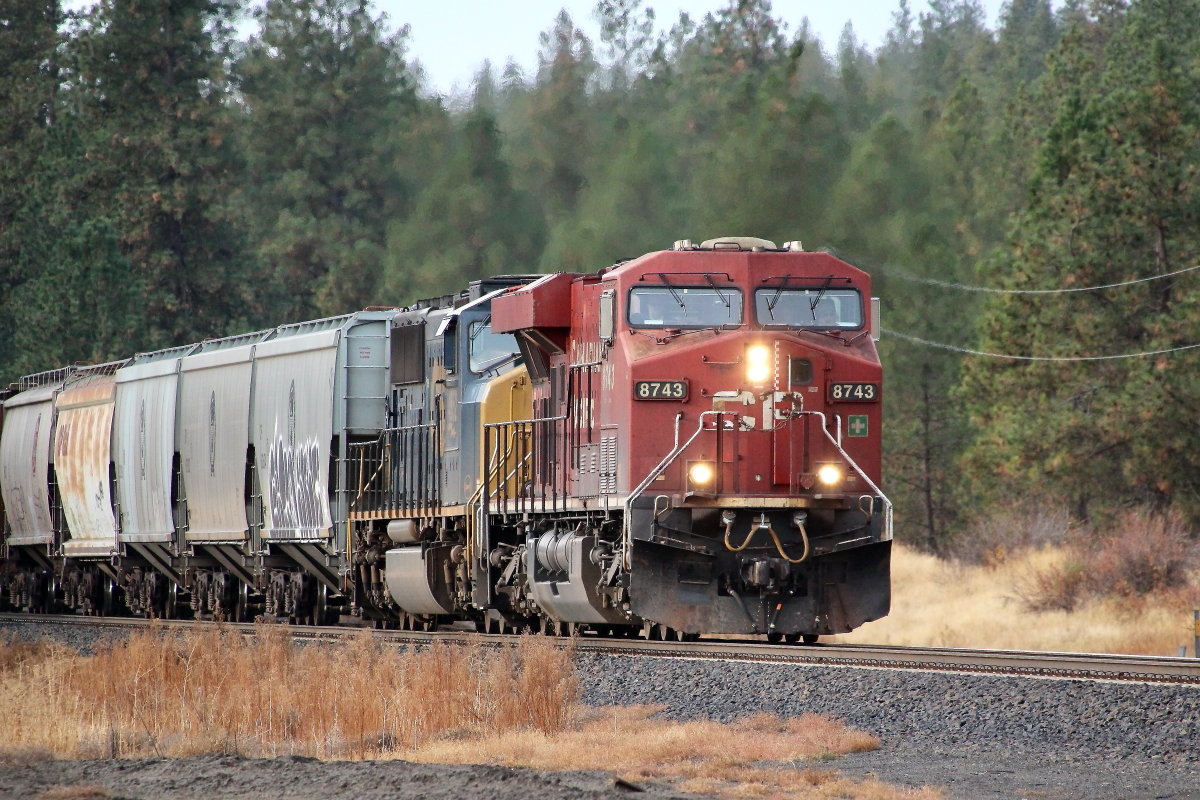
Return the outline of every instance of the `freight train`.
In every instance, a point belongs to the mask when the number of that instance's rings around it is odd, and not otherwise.
[[[825,253],[743,236],[676,245],[587,274],[509,275],[477,281],[458,294],[141,354],[117,363],[67,367],[24,377],[5,394],[0,442],[0,479],[4,518],[0,605],[29,612],[356,625],[431,630],[448,625],[488,632],[536,631],[687,640],[703,634],[765,634],[771,641],[811,642],[886,615],[890,602],[891,505],[880,489],[882,373],[876,347],[879,309],[867,274]]]

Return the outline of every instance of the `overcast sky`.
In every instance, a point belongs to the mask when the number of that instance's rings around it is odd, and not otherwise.
[[[598,40],[599,26],[591,14],[596,0],[380,0],[374,0],[377,10],[386,13],[393,28],[410,23],[409,55],[425,67],[429,91],[450,95],[455,89],[465,90],[485,59],[490,60],[500,69],[511,57],[531,75],[536,66],[539,33],[551,27],[558,11],[564,7],[593,40]],[[860,40],[873,49],[881,44],[900,0],[841,0],[834,2],[811,0],[773,0],[773,12],[787,23],[790,34],[808,17],[811,29],[829,49],[835,46],[845,22],[851,21]],[[645,0],[644,4],[654,8],[660,28],[669,28],[683,10],[696,18],[729,4],[729,0]],[[1003,0],[983,0],[989,23],[994,27]],[[928,9],[927,0],[910,0],[914,16]],[[92,5],[95,0],[65,0],[67,8],[80,8]]]
[[[440,0],[375,0],[376,7],[387,14],[392,25],[411,24],[410,56],[419,60],[427,71],[430,91],[450,93],[456,85],[464,89],[485,58],[489,59],[500,69],[511,56],[531,75],[536,65],[539,32],[550,28],[558,11],[565,7],[577,24],[597,41],[600,27],[592,15],[595,0]],[[834,46],[847,20],[852,22],[859,39],[872,48],[881,44],[900,0],[842,0],[835,2],[812,0],[773,0],[774,15],[786,21],[789,32],[794,32],[807,16],[811,29],[829,49]],[[729,4],[727,0],[647,1],[643,4],[654,8],[660,28],[669,28],[683,10],[696,18]],[[1002,0],[984,0],[990,24],[994,26]],[[914,15],[928,9],[927,0],[910,0]]]

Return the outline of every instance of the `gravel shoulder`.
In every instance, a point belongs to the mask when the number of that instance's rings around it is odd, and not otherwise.
[[[886,743],[876,752],[849,755],[831,764],[848,776],[861,777],[872,776],[884,782],[901,786],[939,786],[945,789],[947,797],[962,800],[1139,800],[1146,798],[1181,800],[1200,800],[1200,772],[1194,764],[1164,763],[1135,758],[1107,760],[1065,759],[1057,755],[1030,751],[971,749],[951,750],[914,748],[903,744]]]
[[[761,711],[788,716],[817,712],[878,736],[883,744],[878,751],[846,756],[828,764],[850,776],[873,775],[884,782],[909,786],[941,786],[954,799],[1085,798],[1100,800],[1200,797],[1200,688],[1174,685],[1028,678],[930,672],[673,659],[636,659],[589,654],[578,656],[585,682],[584,702],[599,706],[622,702],[659,704],[672,717],[707,716],[725,721]]]

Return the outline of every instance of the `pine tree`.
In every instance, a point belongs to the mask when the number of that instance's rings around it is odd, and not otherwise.
[[[394,225],[388,240],[388,267],[379,298],[382,303],[395,304],[456,291],[471,281],[498,274],[534,272],[543,243],[544,233],[540,215],[525,193],[513,187],[509,165],[501,155],[501,138],[495,119],[488,110],[486,100],[477,94],[475,105],[460,127],[452,132],[431,184],[418,196],[412,216]]]
[[[258,252],[277,284],[279,314],[290,319],[342,313],[363,307],[375,294],[384,267],[388,225],[407,214],[413,194],[405,151],[422,129],[424,108],[403,58],[406,27],[387,35],[383,18],[372,17],[368,0],[270,0],[256,13],[260,30],[245,47],[236,64],[237,81],[248,120],[244,130],[246,157],[246,215],[251,219]]]
[[[1100,32],[1075,28],[1054,55],[1045,88],[1055,114],[1044,135],[1029,208],[1019,217],[1011,252],[997,266],[1013,288],[1092,286],[1150,277],[1193,265],[1200,259],[1200,199],[1195,166],[1200,160],[1200,68],[1194,56],[1200,41],[1200,4],[1145,0],[1129,9],[1123,20],[1099,19]],[[1177,503],[1200,516],[1197,438],[1191,412],[1200,402],[1195,353],[1188,351],[1159,357],[1111,361],[1034,363],[970,360],[964,386],[983,434],[969,457],[978,482],[994,491],[1030,486],[1069,494],[1079,515],[1086,516],[1095,502]],[[1142,352],[1194,344],[1200,335],[1200,290],[1190,276],[1110,290],[1043,297],[1005,296],[991,303],[983,320],[984,349],[1007,353],[1077,357]]]
[[[131,270],[126,282],[137,290],[141,325],[126,348],[150,349],[186,343],[246,327],[257,313],[254,281],[244,256],[244,241],[228,202],[238,164],[230,139],[233,120],[225,104],[227,81],[224,69],[235,6],[226,0],[104,0],[91,11],[70,46],[72,69],[70,110],[85,150],[86,168],[75,191],[79,212],[110,227]]]
[[[44,238],[28,225],[28,212],[35,186],[38,154],[44,151],[57,105],[58,68],[55,56],[59,40],[57,29],[62,16],[59,2],[32,3],[21,0],[0,0],[0,306],[7,312],[0,316],[0,359],[7,377],[12,377],[18,356],[12,340],[15,308],[13,294],[36,276],[54,237]]]

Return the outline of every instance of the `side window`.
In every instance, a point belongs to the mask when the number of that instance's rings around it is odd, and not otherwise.
[[[511,334],[497,334],[492,332],[490,319],[484,321],[471,323],[469,327],[469,363],[471,371],[479,373],[505,366],[517,360],[521,356],[515,337]]]
[[[457,319],[450,319],[443,332],[443,366],[447,372],[452,373],[457,371]]]
[[[393,328],[391,332],[391,384],[418,383],[424,381],[425,339],[425,324],[419,324]]]
[[[616,297],[614,288],[601,292],[599,308],[599,338],[606,343],[611,343],[614,337],[615,330],[615,301]]]

